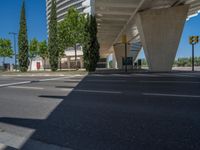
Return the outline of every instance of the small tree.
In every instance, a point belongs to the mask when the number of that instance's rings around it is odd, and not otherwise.
[[[39,46],[38,42],[36,38],[34,38],[34,39],[30,41],[29,50],[30,65],[30,70],[32,70],[32,62],[33,58],[35,58],[38,54],[39,50]]]
[[[7,57],[12,58],[13,55],[13,51],[11,45],[11,41],[6,39],[0,39],[0,57],[3,57],[3,64],[5,64],[5,58]]]
[[[61,47],[65,49],[65,48],[70,47],[74,47],[75,51],[75,58],[76,68],[77,66],[77,44],[81,44],[82,46],[84,39],[84,28],[86,20],[84,15],[79,13],[75,8],[70,8],[65,18],[62,22],[59,23],[58,28],[58,35]],[[60,50],[62,51],[61,48]]]
[[[84,65],[87,71],[91,72],[96,70],[97,64],[97,63],[99,60],[99,48],[100,48],[97,37],[97,24],[95,16],[94,16],[91,15],[87,17],[87,23],[85,25],[85,41],[83,49],[84,57]]]
[[[28,40],[27,33],[26,18],[25,7],[25,3],[23,0],[23,3],[21,11],[20,24],[20,28],[18,38],[19,54],[19,63],[20,71],[22,72],[26,72],[28,69],[29,62],[28,57]]]
[[[51,3],[51,11],[50,16],[49,29],[49,33],[48,46],[49,56],[51,68],[52,71],[56,71],[58,68],[58,49],[57,32],[57,21],[56,4],[56,0],[52,0]]]
[[[39,56],[42,57],[44,64],[43,62],[43,67],[45,71],[46,65],[46,61],[49,57],[48,48],[46,40],[45,40],[39,43]]]

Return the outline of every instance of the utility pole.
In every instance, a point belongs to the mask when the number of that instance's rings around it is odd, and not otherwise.
[[[13,35],[14,41],[13,45],[14,43],[14,49],[15,55],[14,53],[15,57],[15,67],[14,67],[17,72],[17,58],[16,45],[16,37],[17,33],[13,32],[9,32],[10,35]]]
[[[194,64],[195,66],[194,61],[194,47],[199,41],[199,36],[193,36],[189,37],[189,42],[192,46],[192,70],[194,73]]]

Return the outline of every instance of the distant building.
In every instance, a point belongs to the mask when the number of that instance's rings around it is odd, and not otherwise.
[[[77,68],[75,67],[82,69],[80,68],[84,68],[83,53],[82,49],[80,46],[77,50],[77,67],[76,65],[75,56],[75,52],[74,48],[68,48],[65,52],[65,54],[61,60],[61,65],[63,69],[72,69]]]
[[[69,8],[72,7],[76,8],[80,13],[90,14],[94,14],[94,1],[96,0],[57,0],[57,21],[59,22],[63,20],[64,20]],[[75,68],[75,52],[74,48],[68,48],[65,52],[65,56],[63,57],[61,61],[62,63],[61,65],[63,69],[71,69]],[[83,52],[81,47],[79,47],[77,51],[77,67],[79,68],[83,68]],[[50,14],[51,8],[51,0],[46,0],[46,10],[47,22],[47,26],[49,23]],[[32,68],[35,69],[37,69],[37,61],[38,59],[38,63],[43,63],[39,58],[36,58],[34,61]],[[47,28],[48,30],[48,25]],[[43,66],[42,64],[40,65]]]
[[[81,69],[84,68],[83,53],[82,49],[81,47],[77,47],[77,67],[76,65],[75,56],[75,52],[74,48],[69,48],[66,50],[64,55],[62,59],[61,60],[61,68],[64,69],[73,69],[77,68]],[[47,59],[45,64],[44,61],[41,57],[37,56],[38,57],[35,57],[32,61],[29,66],[29,70],[34,71],[44,70],[44,66],[45,68],[46,69],[50,69],[50,65],[48,60]],[[60,65],[60,63],[58,66],[59,69]]]
[[[38,56],[34,58],[33,57],[32,62],[30,62],[29,66],[29,70],[34,71],[40,70],[44,70],[44,60],[40,57]],[[46,68],[48,68],[47,66]]]
[[[58,22],[62,21],[65,17],[67,13],[69,8],[72,7],[76,8],[80,13],[93,14],[94,14],[94,0],[57,0],[57,20]],[[46,9],[47,23],[48,25],[49,21],[51,8],[51,0],[46,0]]]

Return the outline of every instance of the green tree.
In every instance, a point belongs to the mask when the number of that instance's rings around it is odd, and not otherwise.
[[[59,58],[60,70],[62,70],[62,62],[61,61],[62,59],[65,55],[64,51],[65,53],[65,49],[59,49]]]
[[[46,61],[49,57],[48,48],[46,40],[45,40],[39,43],[39,56],[42,57],[44,64],[43,62],[43,67],[45,71],[46,65]]]
[[[63,54],[63,49],[65,49],[69,47],[74,47],[75,51],[75,56],[76,68],[77,66],[77,44],[78,44],[82,45],[84,41],[84,30],[86,19],[85,20],[85,15],[81,14],[74,8],[70,8],[64,20],[59,23],[58,28],[58,32],[59,44],[60,44],[59,48],[60,54]]]
[[[97,37],[97,24],[95,16],[94,16],[91,15],[87,17],[87,23],[85,25],[85,41],[83,49],[84,57],[84,65],[87,71],[91,72],[96,70],[97,64],[97,63],[99,60],[99,48],[100,48]]]
[[[58,68],[58,43],[57,39],[58,41],[57,34],[57,21],[56,4],[56,0],[52,0],[51,3],[50,21],[49,24],[49,33],[48,46],[49,56],[51,68],[52,71],[56,71]]]
[[[65,54],[63,53],[65,53],[65,49],[69,46],[67,46],[68,41],[67,43],[65,37],[62,33],[64,28],[60,26],[63,24],[58,24],[58,44],[59,42],[58,47],[58,56],[59,60],[60,70],[62,70],[61,60]]]
[[[0,57],[3,57],[3,64],[5,64],[5,58],[7,57],[12,58],[13,55],[13,51],[11,45],[11,41],[6,39],[0,39]]]
[[[191,67],[192,65],[192,58],[190,57],[186,58],[179,58],[176,60],[175,61],[174,65],[178,67]],[[195,64],[195,66],[199,66],[200,64],[200,57],[196,57],[194,58]]]
[[[20,23],[20,28],[18,38],[19,55],[19,63],[20,71],[22,72],[26,72],[28,69],[29,62],[28,57],[28,41],[27,32],[26,19],[25,6],[25,2],[23,1],[21,12]]]
[[[39,44],[37,39],[35,37],[34,39],[30,41],[29,50],[30,65],[30,70],[32,70],[32,62],[33,58],[34,58],[38,55],[39,51]]]

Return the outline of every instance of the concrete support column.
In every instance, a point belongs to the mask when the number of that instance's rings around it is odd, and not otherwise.
[[[115,69],[117,69],[117,63],[115,55],[115,53],[113,51],[112,58],[112,67]]]
[[[188,4],[183,6],[161,9],[148,10],[143,12],[139,12],[137,15],[137,25],[140,35],[142,44],[144,49],[145,55],[151,71],[171,71],[172,67],[176,54],[179,44],[183,29],[187,16],[189,8]]]

